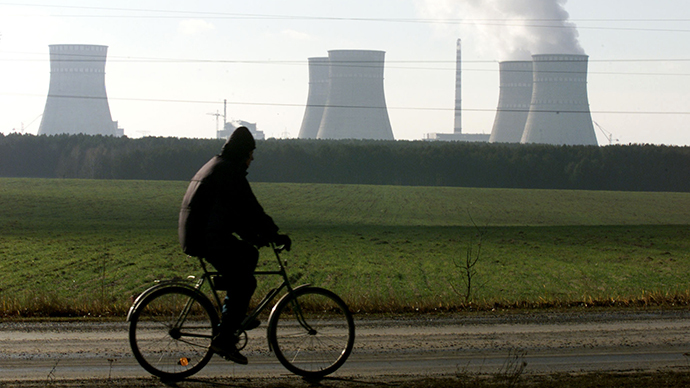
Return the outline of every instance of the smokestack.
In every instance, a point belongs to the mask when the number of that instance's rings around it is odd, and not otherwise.
[[[51,74],[48,95],[41,123],[38,131],[38,135],[70,134],[109,135],[121,135],[112,119],[107,99],[105,84],[105,67],[107,51],[107,46],[93,45],[49,45],[50,53]]]
[[[329,61],[328,57],[316,57],[308,59],[309,65],[309,89],[306,108],[298,138],[303,139],[315,139],[317,136],[327,101],[329,85]]]
[[[455,134],[462,134],[462,109],[461,86],[461,39],[457,39],[456,50],[456,76],[455,99],[454,131]]]
[[[530,109],[521,141],[523,143],[537,143],[563,145],[598,145],[592,123],[587,94],[587,55],[553,54],[544,55],[533,55],[533,89]]]
[[[533,84],[532,61],[505,61],[499,63],[500,81],[500,86],[498,106],[494,123],[489,141],[501,143],[520,143],[523,134],[531,103]]]
[[[329,55],[329,88],[327,100],[317,137],[321,139],[365,139],[394,140],[386,105],[383,84],[384,56],[385,52],[381,51],[359,50],[330,50]]]

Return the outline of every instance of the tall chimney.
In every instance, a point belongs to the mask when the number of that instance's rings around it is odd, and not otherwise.
[[[41,123],[38,131],[38,135],[71,134],[108,135],[118,135],[117,126],[113,121],[108,103],[105,86],[105,67],[107,51],[107,46],[93,45],[49,45],[51,70],[48,95]]]
[[[505,61],[499,63],[500,85],[498,106],[494,123],[489,141],[503,143],[520,143],[524,130],[531,103],[533,84],[532,61]]]
[[[592,123],[587,94],[587,55],[546,54],[544,55],[533,55],[533,90],[530,108],[521,142],[526,143],[537,143],[561,145],[598,145]]]
[[[461,75],[461,39],[457,39],[456,52],[456,83],[455,88],[454,131],[455,134],[459,134],[462,133],[462,116]]]
[[[317,136],[327,101],[329,85],[329,61],[328,57],[316,57],[308,59],[309,65],[309,88],[306,108],[298,138],[305,139],[315,139]]]
[[[394,138],[386,106],[383,83],[384,60],[385,52],[381,51],[359,50],[330,50],[329,55],[329,88],[326,106],[317,136],[320,139],[364,139],[393,140]]]

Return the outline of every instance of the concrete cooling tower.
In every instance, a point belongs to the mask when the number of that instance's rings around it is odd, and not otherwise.
[[[329,61],[328,57],[315,57],[308,59],[309,63],[309,87],[307,105],[298,137],[301,139],[313,139],[317,137],[323,114],[327,101],[329,86]]]
[[[533,55],[533,88],[531,104],[521,141],[523,143],[537,143],[561,145],[598,145],[592,123],[587,94],[587,63],[588,57],[584,55],[565,55],[547,54],[545,55]]]
[[[520,143],[524,130],[526,121],[529,113],[532,96],[533,82],[532,61],[505,61],[499,63],[500,81],[499,99],[496,115],[489,142],[512,143]]]
[[[330,50],[329,55],[329,88],[327,101],[317,136],[320,139],[363,139],[394,140],[385,100],[383,78],[385,52],[381,51],[359,50]]]
[[[49,45],[51,73],[48,96],[38,133],[40,135],[71,134],[108,135],[121,135],[112,119],[108,103],[105,86],[105,69],[107,46],[93,45]]]

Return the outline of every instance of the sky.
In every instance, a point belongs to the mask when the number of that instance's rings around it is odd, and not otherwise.
[[[111,112],[128,137],[159,136],[213,138],[227,100],[227,118],[255,123],[270,138],[297,138],[304,113],[308,90],[308,57],[325,57],[331,49],[385,50],[384,90],[394,136],[400,140],[421,140],[429,133],[453,133],[456,39],[462,39],[462,67],[463,133],[491,133],[499,95],[498,61],[530,58],[530,54],[577,53],[589,55],[588,96],[599,145],[639,143],[690,146],[690,8],[685,0],[353,0],[258,0],[254,1],[212,0],[193,2],[178,0],[124,0],[112,1],[48,0],[0,2],[0,133],[20,132],[37,134],[50,80],[49,44],[91,44],[108,46],[105,81]]]

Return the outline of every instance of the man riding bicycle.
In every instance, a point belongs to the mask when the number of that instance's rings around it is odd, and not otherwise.
[[[237,331],[246,316],[250,301],[257,284],[253,274],[257,265],[259,254],[256,248],[273,242],[290,250],[291,240],[287,235],[277,233],[279,229],[270,216],[266,214],[254,195],[246,178],[247,170],[253,159],[253,151],[256,147],[252,133],[245,127],[239,127],[233,132],[224,145],[220,154],[210,159],[193,177],[185,194],[180,211],[178,231],[180,243],[184,252],[189,255],[203,257],[214,266],[227,282],[227,293],[224,302],[219,333],[212,341],[211,349],[225,358],[241,364],[247,364],[247,358],[237,350]],[[256,319],[244,328],[248,330],[258,327],[260,322]]]

